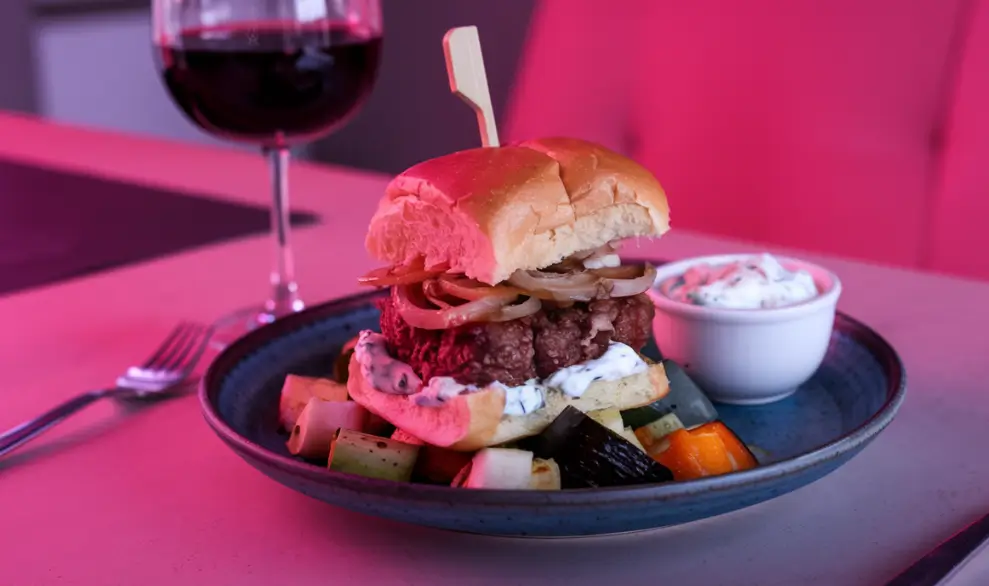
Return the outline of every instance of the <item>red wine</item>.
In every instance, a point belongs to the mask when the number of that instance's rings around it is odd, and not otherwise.
[[[192,121],[208,132],[227,139],[260,143],[266,146],[283,146],[313,138],[331,131],[359,109],[373,86],[378,69],[381,37],[366,35],[339,24],[324,23],[306,25],[267,23],[189,30],[167,44],[158,46],[158,58],[164,80],[175,101]]]

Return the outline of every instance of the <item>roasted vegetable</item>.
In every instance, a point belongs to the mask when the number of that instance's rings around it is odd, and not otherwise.
[[[334,362],[334,379],[339,382],[346,383],[349,376],[349,365],[351,357],[356,347],[359,336],[355,336],[344,345],[340,353]]]
[[[292,429],[287,445],[289,453],[312,459],[328,458],[331,443],[337,431],[342,428],[357,431],[362,431],[368,412],[360,405],[352,401],[326,401],[313,397],[308,402]]]
[[[621,435],[625,426],[620,411],[616,408],[610,408],[602,409],[587,412],[587,415],[602,425]]]
[[[283,430],[291,432],[299,416],[311,398],[317,398],[327,401],[346,401],[348,397],[346,386],[331,380],[288,374],[285,379],[281,392],[279,404],[279,420]]]
[[[633,430],[629,427],[625,427],[620,435],[639,449],[644,452],[646,452],[645,448],[640,441]]]
[[[460,470],[471,461],[473,453],[469,452],[456,451],[426,444],[421,446],[419,454],[414,471],[414,479],[425,483],[450,484]]]
[[[727,426],[720,422],[711,422],[690,430],[680,429],[674,431],[665,437],[664,442],[669,444],[662,451],[652,452],[654,459],[673,472],[675,480],[688,480],[750,469],[757,466],[757,460],[749,450]]]
[[[526,439],[524,445],[540,458],[554,460],[559,466],[563,488],[607,487],[669,481],[673,479],[671,472],[645,454],[642,450],[624,438],[573,407],[568,407],[539,435]]]
[[[748,449],[752,453],[756,460],[760,465],[764,465],[772,461],[772,455],[768,451],[763,449],[758,446],[750,444],[747,444]]]
[[[559,467],[553,459],[547,460],[535,458],[532,463],[532,474],[530,480],[530,488],[537,490],[561,490],[561,476]]]
[[[635,430],[635,434],[648,454],[662,450],[659,446],[664,445],[663,440],[671,433],[679,429],[684,429],[684,425],[674,413],[670,413],[646,425]]]
[[[418,445],[423,446],[425,442],[402,429],[396,428],[390,437],[393,440],[413,445]]]
[[[687,375],[680,366],[668,358],[663,363],[669,382],[670,390],[665,397],[647,406],[623,411],[622,416],[625,425],[637,429],[646,425],[670,413],[675,413],[685,427],[689,428],[713,421],[718,420],[718,413],[710,401],[699,387]]]
[[[469,468],[460,485],[465,488],[504,489],[514,490],[529,489],[532,479],[533,453],[525,450],[502,448],[484,448],[476,453],[470,463]]]
[[[463,488],[472,470],[472,462],[468,462],[455,476],[451,483],[451,486],[457,488]]]
[[[383,437],[390,437],[394,432],[396,428],[389,422],[376,414],[372,412],[368,411],[368,414],[363,431],[370,434]]]
[[[341,429],[336,434],[331,445],[328,464],[330,470],[358,475],[366,477],[398,481],[410,481],[420,447],[351,430]]]
[[[397,428],[390,438],[404,443],[421,446],[413,473],[413,481],[418,482],[441,484],[450,484],[458,474],[472,459],[473,453],[456,451],[441,447],[431,445],[403,430]]]

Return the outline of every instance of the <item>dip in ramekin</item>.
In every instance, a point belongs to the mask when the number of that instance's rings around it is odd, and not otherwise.
[[[836,275],[820,266],[796,259],[758,253],[709,256],[687,259],[664,265],[657,269],[656,285],[649,293],[657,308],[653,326],[655,339],[663,355],[679,363],[704,389],[713,401],[737,404],[762,404],[785,399],[812,376],[821,363],[829,345],[841,284]]]

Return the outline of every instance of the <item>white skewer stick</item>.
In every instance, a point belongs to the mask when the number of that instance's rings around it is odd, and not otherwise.
[[[483,147],[496,147],[500,146],[488,85],[478,33],[476,25],[450,29],[443,38],[444,50],[451,91],[467,103],[476,112]]]

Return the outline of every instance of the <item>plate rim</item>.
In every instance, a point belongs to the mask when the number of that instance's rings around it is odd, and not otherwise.
[[[684,481],[613,487],[570,489],[561,491],[529,491],[486,489],[467,490],[441,485],[403,483],[345,474],[276,453],[238,433],[223,420],[214,401],[233,367],[269,343],[343,311],[363,307],[383,294],[380,290],[352,294],[328,300],[254,330],[227,347],[213,360],[200,380],[197,394],[204,419],[217,435],[242,457],[248,456],[267,465],[322,484],[330,484],[336,488],[421,502],[442,502],[461,505],[499,507],[568,507],[605,504],[672,501],[701,494],[724,492],[795,475],[862,447],[886,428],[898,412],[906,397],[907,375],[902,359],[890,343],[866,324],[840,311],[836,311],[834,328],[843,332],[867,348],[887,375],[886,400],[880,409],[855,429],[832,441],[797,456],[741,472]]]

